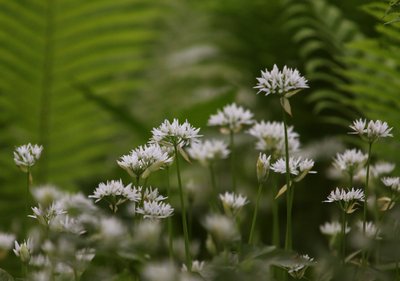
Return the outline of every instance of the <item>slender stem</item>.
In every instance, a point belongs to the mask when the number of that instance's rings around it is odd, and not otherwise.
[[[341,254],[342,262],[344,265],[345,261],[345,253],[346,231],[346,215],[345,211],[342,211],[342,219],[341,236],[342,236],[341,243]]]
[[[271,197],[272,212],[273,220],[272,239],[272,244],[278,248],[280,247],[279,228],[279,214],[278,201],[274,198],[277,193],[278,189],[276,183],[277,182],[273,182],[272,189],[273,189],[273,193]]]
[[[258,188],[257,196],[256,201],[255,207],[253,215],[251,227],[248,242],[249,245],[253,244],[254,233],[256,222],[258,212],[259,204],[259,203],[261,196],[263,185],[260,181]]]
[[[285,148],[285,153],[286,175],[286,182],[287,192],[286,196],[287,202],[287,216],[286,227],[285,246],[285,250],[291,250],[292,248],[292,205],[293,201],[292,194],[292,188],[290,184],[290,179],[289,156],[288,138],[287,127],[287,119],[286,114],[283,107],[282,108],[283,120],[284,126]]]
[[[213,210],[216,211],[218,210],[218,206],[217,202],[218,198],[218,194],[217,190],[215,173],[214,168],[212,162],[209,166],[210,175],[211,179],[212,195],[212,200],[210,200],[210,203]]]
[[[24,263],[26,262],[22,263],[22,269],[24,280],[29,280],[27,279],[28,277],[28,271],[29,273],[28,265],[29,267],[28,263]]]
[[[363,236],[365,240],[366,238],[366,232],[367,212],[368,204],[369,184],[369,180],[370,162],[371,158],[372,142],[369,142],[368,151],[368,156],[366,166],[366,178],[365,189],[364,193],[365,197],[363,212]],[[362,259],[362,264],[365,264],[366,260],[365,261],[366,255],[366,250],[363,250]]]
[[[233,130],[230,130],[230,141],[231,165],[232,186],[233,191],[236,191],[236,182],[235,159],[235,147],[234,138],[234,134]]]
[[[26,184],[25,201],[25,228],[24,226],[26,233],[28,229],[29,218],[28,220],[29,210],[29,205],[30,197],[29,199],[30,189],[30,180],[31,176],[30,167],[28,167],[27,170]]]
[[[168,237],[168,245],[169,255],[171,262],[173,259],[173,233],[172,218],[171,216],[167,218]],[[167,177],[166,181],[167,187],[167,195],[170,201],[171,199],[171,191],[169,175],[169,167],[166,167],[166,173]]]
[[[177,146],[175,143],[174,148],[174,149],[176,161],[177,175],[179,191],[180,196],[181,210],[181,214],[183,230],[185,246],[186,264],[187,267],[190,272],[191,270],[191,259],[189,247],[189,238],[187,220],[186,215],[186,211],[184,198],[182,185],[180,171],[179,160],[179,156]]]
[[[353,186],[353,175],[354,175],[353,171],[349,171],[349,187],[352,188]]]

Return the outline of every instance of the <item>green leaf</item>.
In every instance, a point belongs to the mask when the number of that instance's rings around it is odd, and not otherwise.
[[[3,281],[14,281],[14,278],[4,270],[0,268],[0,280]]]

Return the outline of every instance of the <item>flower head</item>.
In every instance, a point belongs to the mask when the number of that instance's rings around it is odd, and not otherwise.
[[[267,68],[264,72],[261,70],[261,77],[257,78],[258,83],[254,88],[258,89],[257,94],[261,92],[267,96],[271,94],[277,94],[283,96],[289,97],[293,95],[298,91],[305,88],[308,88],[307,80],[302,76],[297,69],[292,69],[285,66],[281,72],[275,64],[270,72]]]
[[[23,240],[25,241],[20,244],[16,241],[15,240],[15,245],[13,250],[15,254],[15,255],[19,257],[23,263],[29,263],[32,254],[33,248],[33,243],[31,239],[29,237],[28,240]]]
[[[380,231],[378,227],[372,222],[366,222],[365,225],[365,234],[367,238],[372,239],[382,239],[380,236]],[[356,225],[359,230],[363,232],[364,226],[362,221],[358,221]]]
[[[256,166],[257,174],[257,178],[259,182],[260,183],[264,182],[267,180],[269,172],[270,166],[270,162],[271,156],[266,157],[268,156],[266,154],[260,153],[258,158]]]
[[[158,144],[146,144],[148,145],[140,146],[133,150],[127,155],[123,155],[117,162],[119,166],[125,170],[132,176],[146,178],[153,172],[163,168],[171,163],[172,163],[173,158],[169,156],[169,153],[161,148]]]
[[[194,143],[189,147],[187,151],[190,157],[194,159],[199,161],[202,165],[206,166],[216,160],[228,158],[229,152],[228,145],[224,141],[218,140],[207,140],[203,142]]]
[[[364,202],[365,198],[364,193],[362,189],[356,189],[352,188],[351,190],[348,190],[336,188],[335,190],[331,191],[331,192],[328,196],[327,200],[323,201],[324,202],[328,203],[337,202],[341,208],[341,209],[347,213],[351,213],[355,211],[358,204],[358,202]]]
[[[14,241],[15,241],[15,236],[14,234],[4,233],[0,233],[0,253],[3,251],[7,251],[11,249]]]
[[[14,152],[14,161],[15,163],[23,172],[27,172],[29,168],[33,166],[40,157],[43,149],[43,147],[36,144],[33,145],[29,143],[27,145],[23,145],[16,148]]]
[[[136,211],[137,213],[142,214],[145,219],[161,219],[166,218],[172,216],[174,210],[171,206],[170,204],[158,201],[144,201],[143,203],[143,207],[138,207]]]
[[[189,145],[193,142],[197,140],[197,139],[202,136],[198,134],[200,130],[199,128],[195,128],[186,120],[183,124],[179,124],[178,119],[174,119],[172,123],[169,120],[165,120],[158,128],[152,128],[152,134],[151,143],[157,143],[161,145],[170,146],[178,146],[183,147]]]
[[[52,203],[48,208],[44,209],[41,205],[40,203],[38,207],[32,207],[33,215],[29,215],[27,216],[37,220],[38,220],[39,223],[46,226],[50,225],[55,218],[62,215],[66,214],[66,211],[62,209],[62,205],[59,203]]]
[[[314,259],[315,258],[311,258],[307,255],[302,255],[298,257],[297,256],[295,263],[288,266],[287,267],[288,272],[293,278],[298,279],[302,279],[304,275],[307,268],[313,263]]]
[[[225,192],[224,194],[220,194],[219,197],[223,205],[225,211],[228,215],[232,215],[234,216],[240,211],[242,207],[248,203],[247,197],[244,196],[240,194],[236,194],[232,192]]]
[[[253,125],[253,127],[248,130],[249,134],[257,138],[256,149],[263,151],[275,156],[275,157],[279,157],[285,154],[285,145],[284,124],[281,122],[266,122],[262,121]],[[300,146],[299,137],[297,133],[293,131],[293,127],[289,126],[287,129],[288,137],[288,147],[290,152],[294,152],[298,150]]]
[[[211,214],[206,217],[204,221],[204,226],[207,230],[214,238],[217,242],[221,242],[223,243],[232,241],[238,238],[239,234],[235,225],[234,221],[230,218],[224,215],[216,214]]]
[[[364,164],[367,160],[368,156],[364,154],[359,150],[355,149],[350,149],[352,150],[347,150],[343,153],[342,154],[338,153],[337,154],[334,160],[333,166],[342,171],[345,171],[352,174],[353,175],[362,168]]]
[[[367,125],[367,121],[362,119],[358,119],[360,120],[355,120],[351,126],[350,124],[350,128],[354,131],[349,133],[352,134],[357,134],[364,138],[365,139],[370,142],[373,142],[380,138],[385,137],[390,137],[394,136],[391,133],[391,132],[393,128],[390,128],[386,122],[379,120],[373,121],[375,120],[370,120]]]
[[[222,110],[218,110],[217,114],[211,115],[208,121],[208,126],[221,126],[221,133],[228,133],[231,131],[236,133],[240,131],[243,126],[252,124],[254,121],[252,120],[253,114],[249,111],[240,106],[238,106],[234,103],[225,106]]]
[[[310,159],[304,159],[300,157],[294,158],[296,157],[290,157],[289,160],[289,170],[292,175],[296,176],[294,180],[299,181],[305,177],[308,173],[316,173],[315,171],[311,171],[311,170],[314,165],[314,161]],[[281,158],[271,165],[271,168],[274,172],[284,174],[286,173],[286,162],[284,158]]]
[[[342,224],[336,221],[332,221],[334,222],[327,222],[322,225],[320,225],[320,230],[322,234],[329,236],[335,236],[340,234],[342,230]],[[345,232],[346,234],[350,232],[351,228],[346,225]]]
[[[386,177],[382,178],[382,181],[385,186],[390,187],[393,191],[400,192],[400,177]]]
[[[119,205],[123,203],[128,200],[130,201],[137,202],[141,199],[140,191],[136,188],[132,188],[130,184],[125,187],[121,180],[117,181],[118,180],[113,180],[106,183],[100,183],[93,193],[93,195],[89,195],[89,198],[94,198],[96,203],[104,198],[109,202],[109,206],[115,213],[117,210]]]
[[[32,194],[35,200],[42,205],[46,207],[48,206],[55,201],[61,199],[64,195],[65,197],[65,193],[60,190],[56,187],[52,185],[45,185],[43,186],[36,187],[32,189],[31,190]]]

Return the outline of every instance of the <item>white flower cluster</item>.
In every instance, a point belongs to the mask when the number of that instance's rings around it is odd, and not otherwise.
[[[170,204],[154,200],[150,201],[144,201],[143,203],[143,207],[138,207],[136,211],[138,213],[142,214],[145,219],[161,219],[166,218],[172,216],[174,210],[171,206]]]
[[[225,192],[224,194],[220,194],[219,197],[223,205],[225,211],[228,215],[232,215],[235,216],[240,211],[242,207],[248,203],[247,197],[240,194],[236,194],[232,192]]]
[[[295,263],[288,266],[287,268],[288,272],[293,278],[298,279],[302,279],[304,275],[307,268],[314,262],[314,258],[309,257],[307,254],[306,255],[302,255],[298,257]]]
[[[311,170],[314,165],[314,161],[310,159],[304,159],[301,157],[290,157],[289,160],[289,168],[290,174],[296,176],[295,181],[298,181],[304,178],[304,176],[308,174],[309,173],[316,173],[315,171],[311,171]],[[286,174],[286,162],[284,158],[281,158],[271,165],[271,170],[272,170],[277,173]]]
[[[370,120],[367,125],[367,121],[362,119],[359,119],[352,122],[354,123],[349,127],[354,131],[349,133],[352,134],[357,134],[364,138],[369,142],[373,142],[380,138],[386,137],[390,137],[394,136],[391,133],[391,132],[393,128],[390,128],[387,123],[380,120],[375,120],[377,121]]]
[[[14,234],[5,233],[1,233],[0,231],[0,254],[1,256],[1,252],[10,250],[12,248],[13,242],[14,242],[16,237],[15,236]]]
[[[211,115],[208,121],[209,126],[221,126],[221,132],[224,133],[234,132],[235,133],[239,132],[243,126],[252,124],[254,121],[252,120],[253,114],[249,111],[240,106],[238,106],[234,103],[225,106],[222,110],[218,110],[217,114]]]
[[[348,190],[336,188],[335,190],[331,191],[332,192],[328,195],[327,200],[323,201],[324,202],[328,203],[337,202],[341,208],[341,209],[347,213],[353,213],[356,209],[358,202],[364,202],[365,198],[364,191],[361,189],[356,189],[352,188],[351,190]]]
[[[256,166],[257,176],[258,182],[261,183],[266,181],[268,177],[270,166],[270,162],[271,156],[266,157],[268,156],[266,154],[260,153],[258,158]]]
[[[63,209],[61,204],[57,203],[52,203],[49,207],[45,209],[39,203],[39,207],[32,207],[33,215],[29,215],[27,216],[37,220],[38,220],[39,223],[45,226],[49,226],[53,221],[53,220],[59,216],[66,214],[66,211]]]
[[[308,87],[307,80],[301,75],[297,69],[292,69],[285,66],[281,72],[275,64],[270,72],[267,68],[265,71],[261,71],[261,77],[257,78],[258,84],[253,88],[258,89],[257,94],[261,92],[267,96],[271,94],[276,94],[287,97],[294,95],[297,91]]]
[[[151,142],[160,144],[158,145],[172,146],[176,146],[183,147],[189,145],[193,142],[197,140],[197,139],[202,136],[198,134],[200,130],[199,128],[195,128],[186,120],[183,124],[179,124],[179,119],[174,119],[172,123],[168,120],[166,120],[157,128],[152,128],[152,137]]]
[[[190,157],[194,159],[199,161],[202,165],[207,166],[216,160],[223,159],[227,158],[230,152],[227,145],[224,141],[218,140],[207,140],[203,142],[194,143],[189,147],[187,151]]]
[[[253,125],[253,127],[248,130],[248,133],[256,138],[257,138],[256,149],[267,152],[275,157],[279,157],[285,154],[285,147],[284,124],[281,122],[269,122],[261,121]],[[294,132],[292,126],[287,127],[288,139],[288,144],[289,152],[294,152],[298,150],[300,146],[299,137],[298,133]]]
[[[158,144],[146,144],[148,145],[141,146],[131,151],[128,155],[124,155],[117,161],[118,165],[129,173],[133,177],[139,177],[146,178],[153,172],[163,168],[168,165],[172,163],[173,160],[166,151],[161,148]]]
[[[367,238],[372,239],[381,239],[380,234],[381,233],[379,229],[373,222],[367,221],[365,224],[365,234]],[[358,221],[356,225],[359,230],[359,231],[363,232],[364,226],[362,221]]]
[[[333,236],[340,235],[342,231],[342,224],[336,221],[332,221],[334,222],[327,222],[320,226],[320,230],[322,234],[329,236]],[[345,230],[345,232],[346,234],[350,232],[351,228],[346,225]]]
[[[33,145],[29,143],[27,145],[23,145],[16,148],[14,152],[14,161],[15,163],[23,172],[27,172],[29,168],[33,166],[40,157],[43,149],[43,147],[35,144]]]
[[[400,177],[386,177],[382,179],[383,184],[388,187],[390,187],[393,191],[398,192],[400,192]]]
[[[359,150],[355,149],[350,149],[352,150],[347,150],[343,153],[337,153],[333,163],[334,167],[342,171],[345,171],[352,174],[353,175],[361,169],[367,160],[368,156],[364,154]]]
[[[20,245],[17,240],[16,242],[15,240],[15,245],[13,251],[17,257],[19,257],[22,262],[25,263],[29,263],[33,250],[33,242],[29,237],[28,240],[24,240]]]
[[[218,214],[210,214],[205,218],[204,222],[204,226],[208,232],[212,235],[217,242],[221,242],[223,243],[232,241],[238,238],[239,234],[234,222],[232,219],[224,215]]]

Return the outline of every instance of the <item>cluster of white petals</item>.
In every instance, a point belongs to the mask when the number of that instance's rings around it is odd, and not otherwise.
[[[352,150],[347,150],[343,153],[337,153],[333,163],[334,167],[342,171],[345,171],[353,174],[360,170],[363,166],[367,160],[368,156],[368,155],[363,154],[360,150],[354,149],[350,149]]]
[[[13,242],[14,242],[16,237],[15,236],[14,234],[6,233],[0,233],[0,252],[3,250],[9,250],[12,248]]]
[[[399,192],[400,190],[400,177],[385,177],[381,179],[383,180],[382,181],[385,186],[389,187],[394,191]]]
[[[218,241],[227,242],[232,241],[237,238],[239,234],[234,222],[232,219],[224,215],[218,214],[210,214],[205,218],[204,222],[204,226],[211,235]]]
[[[22,171],[27,172],[28,168],[33,166],[40,157],[44,146],[40,146],[36,144],[33,145],[29,143],[28,144],[17,147],[14,152],[14,161],[15,163]]]
[[[242,207],[248,203],[247,197],[240,194],[236,194],[232,192],[226,192],[223,194],[219,194],[219,198],[221,201],[223,205],[225,211],[229,214],[235,215],[240,211]]]
[[[283,122],[268,122],[262,121],[254,124],[248,131],[249,134],[257,138],[256,149],[258,150],[267,152],[277,157],[283,156],[285,152],[285,139],[284,126]],[[288,144],[289,152],[296,152],[300,146],[299,137],[298,133],[294,132],[293,127],[289,126],[287,129],[288,139]]]
[[[304,275],[306,269],[314,262],[314,258],[309,257],[307,254],[305,255],[303,255],[299,256],[298,260],[299,261],[287,267],[288,272],[293,278],[298,279],[302,279]]]
[[[267,178],[269,173],[271,156],[267,156],[266,154],[262,153],[260,153],[256,164],[257,178],[259,182],[259,183],[264,182],[265,182]]]
[[[351,190],[339,189],[338,186],[335,190],[331,191],[331,192],[328,196],[327,200],[323,201],[328,203],[342,201],[346,202],[357,201],[364,201],[364,191],[361,189],[356,189],[352,188]]]
[[[56,187],[52,185],[42,185],[44,186],[39,186],[31,189],[32,194],[35,200],[39,203],[46,206],[57,200],[61,199],[65,196],[66,196],[65,192],[63,192]]]
[[[380,234],[381,233],[379,229],[373,222],[367,221],[365,224],[365,234],[367,238],[372,239],[381,239]],[[357,224],[356,223],[358,229],[359,229],[362,233],[364,229],[364,225],[362,221],[358,221]]]
[[[357,134],[365,138],[370,142],[373,142],[380,138],[386,137],[390,137],[394,136],[391,133],[391,132],[393,128],[390,128],[388,124],[386,122],[379,120],[373,121],[375,120],[371,120],[367,123],[366,119],[360,119],[353,121],[353,124],[349,127],[354,131],[349,133],[352,134]]]
[[[316,173],[315,171],[311,171],[311,170],[314,165],[314,161],[310,159],[304,159],[301,157],[290,157],[289,160],[289,169],[290,173],[296,176],[300,176],[304,175],[308,173]],[[286,162],[284,158],[281,158],[271,165],[271,170],[272,170],[277,173],[285,174],[286,172]]]
[[[271,94],[276,94],[289,97],[294,94],[298,90],[308,88],[308,81],[301,75],[297,69],[292,69],[285,66],[281,72],[275,64],[270,72],[267,68],[265,71],[261,71],[261,77],[257,78],[258,84],[253,88],[258,89],[257,94],[261,92],[267,96]]]
[[[15,245],[13,251],[17,257],[19,257],[23,263],[28,263],[30,260],[33,250],[33,243],[32,239],[28,238],[28,240],[24,240],[20,245],[17,240],[16,242],[15,240]]]
[[[183,147],[189,145],[193,142],[198,140],[202,136],[198,134],[200,130],[199,128],[194,128],[187,120],[182,124],[180,124],[178,119],[174,119],[172,123],[168,120],[166,120],[157,128],[152,128],[152,135],[151,142],[160,144],[158,145],[173,146],[178,146]]]
[[[206,166],[216,160],[223,159],[227,158],[230,152],[227,145],[224,141],[218,140],[205,140],[207,141],[193,143],[188,149],[187,151],[190,157],[200,162],[202,165]]]
[[[38,220],[39,223],[43,225],[47,226],[51,224],[53,220],[59,216],[66,214],[66,212],[62,207],[61,203],[55,202],[57,203],[53,203],[47,208],[43,208],[40,203],[38,207],[32,207],[33,215],[29,215],[27,216],[37,220]]]
[[[253,114],[249,111],[240,106],[238,106],[234,103],[224,106],[222,110],[218,110],[217,114],[211,115],[208,121],[208,126],[221,126],[221,133],[238,132],[241,130],[243,126],[252,124],[254,122],[252,118],[253,118]]]
[[[117,162],[119,166],[125,170],[132,176],[145,178],[152,172],[159,170],[172,163],[173,159],[166,150],[162,149],[158,144],[147,144],[132,150],[128,155],[123,155]]]
[[[342,225],[338,221],[335,221],[331,222],[326,222],[322,225],[320,225],[320,230],[322,234],[329,236],[335,236],[341,234],[342,230]],[[351,228],[350,227],[346,225],[345,232],[346,234],[350,232]]]
[[[144,201],[142,207],[138,207],[136,210],[137,213],[142,214],[145,219],[161,219],[166,218],[172,216],[174,210],[171,206],[170,204],[158,201],[153,200],[151,201]]]

